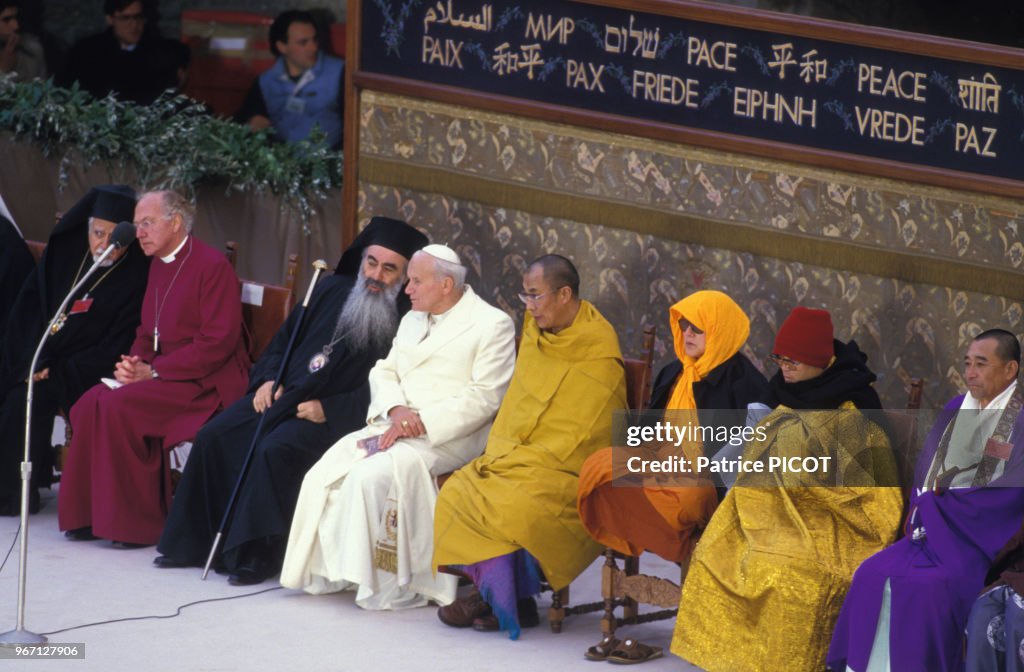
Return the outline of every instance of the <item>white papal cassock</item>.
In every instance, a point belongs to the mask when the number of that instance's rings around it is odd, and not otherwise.
[[[319,594],[354,588],[358,605],[372,610],[424,606],[429,599],[445,605],[455,598],[456,582],[453,576],[432,573],[433,512],[437,494],[434,476],[456,469],[482,453],[493,419],[508,386],[514,364],[514,324],[506,314],[481,300],[467,285],[465,295],[446,314],[428,317],[426,313],[410,312],[402,319],[389,356],[376,364],[369,377],[371,396],[367,427],[340,439],[305,476],[292,524],[280,582],[285,586]],[[366,451],[356,445],[360,439],[382,434],[390,425],[386,412],[402,404],[418,412],[428,433],[420,438],[399,440],[389,450],[366,457]]]

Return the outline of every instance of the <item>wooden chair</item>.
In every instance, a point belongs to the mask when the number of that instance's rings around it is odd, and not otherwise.
[[[46,247],[46,242],[30,240],[25,239],[25,242],[33,256],[36,263],[38,264]]]
[[[917,459],[921,447],[917,440],[918,428],[918,416],[917,412],[921,405],[923,386],[923,380],[919,378],[910,378],[908,400],[905,410],[885,410],[884,414],[889,425],[890,437],[904,501],[904,513],[907,513]]]
[[[639,574],[639,556],[625,556],[610,548],[604,551],[605,562],[602,572],[602,591],[604,614],[601,620],[602,636],[613,636],[617,628],[626,625],[639,624],[676,617],[681,595],[681,587],[688,571],[690,558],[698,540],[693,537],[689,554],[681,564],[678,583],[662,577]],[[912,378],[910,382],[906,410],[884,410],[891,427],[891,441],[900,479],[905,495],[909,492],[913,478],[914,465],[919,447],[917,443],[917,420],[914,411],[920,407],[923,384],[922,379]],[[660,610],[639,614],[640,603],[660,608]],[[622,616],[615,616],[616,607],[622,607]],[[618,559],[623,559],[622,569],[618,565]]]
[[[643,411],[647,409],[651,399],[653,378],[652,369],[655,335],[656,328],[650,324],[643,331],[642,357],[638,359],[624,359],[628,407],[633,410]],[[605,601],[593,602],[568,607],[570,594],[569,585],[560,590],[552,592],[552,603],[549,609],[549,625],[553,633],[560,633],[564,617],[597,611],[606,608]],[[545,586],[545,590],[551,590],[550,586]]]
[[[245,280],[240,280],[242,304],[243,322],[247,335],[248,351],[252,361],[256,361],[269,344],[273,337],[287,319],[296,301],[294,287],[299,256],[294,252],[289,257],[283,285],[275,285]]]
[[[225,244],[225,255],[233,269],[237,270],[237,258],[238,242],[229,239]]]

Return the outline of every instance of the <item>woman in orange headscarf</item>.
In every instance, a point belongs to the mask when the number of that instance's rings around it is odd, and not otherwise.
[[[765,377],[740,351],[749,334],[749,319],[731,298],[719,291],[698,291],[670,307],[670,323],[677,359],[663,368],[656,377],[650,409],[695,411],[700,425],[710,427],[743,427],[748,404],[760,400],[766,388]],[[678,479],[669,479],[670,485],[653,485],[649,479],[641,488],[613,484],[613,477],[621,474],[621,468],[612,469],[614,451],[625,451],[620,448],[608,448],[594,454],[583,464],[578,491],[578,509],[584,526],[595,540],[622,553],[633,555],[651,551],[670,561],[682,562],[690,555],[697,531],[706,525],[718,503],[717,489],[706,480],[686,486]],[[671,449],[676,453],[683,452],[690,461],[702,454],[711,458],[726,441],[710,439],[703,442],[689,442]],[[668,418],[676,425],[685,423],[685,413]]]

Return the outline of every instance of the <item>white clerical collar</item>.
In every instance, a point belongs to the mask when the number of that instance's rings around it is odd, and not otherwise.
[[[1005,409],[1017,385],[1017,381],[1015,379],[1005,390],[991,400],[991,402],[983,408],[989,410],[1000,410]],[[961,406],[961,410],[972,410],[983,409],[980,404],[968,391]]]
[[[175,260],[177,255],[182,249],[190,237],[187,235],[183,240],[168,256],[160,257],[161,261],[165,263],[171,263]]]

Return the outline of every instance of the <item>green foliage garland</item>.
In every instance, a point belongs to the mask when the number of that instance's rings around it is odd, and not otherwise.
[[[300,143],[273,143],[266,132],[251,132],[248,127],[211,116],[202,105],[184,96],[167,93],[147,107],[109,97],[98,99],[74,85],[70,90],[54,85],[52,80],[17,83],[10,77],[0,77],[0,130],[8,131],[18,140],[28,140],[36,144],[45,156],[60,156],[59,187],[67,186],[69,169],[75,160],[86,165],[104,164],[120,170],[122,181],[126,170],[134,171],[134,179],[142,189],[181,189],[193,194],[200,182],[225,181],[230,189],[253,193],[270,192],[281,199],[282,207],[294,208],[301,215],[306,232],[317,201],[328,198],[329,192],[340,187],[343,167],[342,153],[327,149],[322,133]]]

